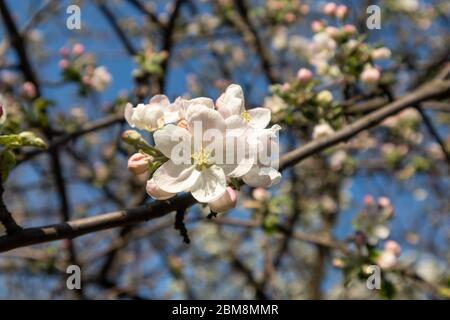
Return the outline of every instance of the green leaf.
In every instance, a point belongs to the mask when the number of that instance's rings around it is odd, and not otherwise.
[[[0,145],[10,149],[24,147],[34,147],[44,149],[47,147],[44,141],[40,138],[36,136],[33,132],[26,131],[19,134],[15,134],[5,135],[0,136]]]
[[[278,223],[279,223],[279,218],[277,215],[273,214],[270,214],[265,217],[265,218],[262,226],[264,231],[268,234],[272,234],[276,232]]]
[[[36,136],[33,132],[26,131],[21,133],[20,132],[19,136],[21,140],[22,146],[26,146],[35,147],[41,149],[46,149],[47,147],[46,143],[40,138]]]

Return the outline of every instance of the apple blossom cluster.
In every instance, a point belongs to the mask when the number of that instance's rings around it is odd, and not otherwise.
[[[371,47],[363,42],[364,38],[358,35],[357,28],[353,25],[345,22],[349,11],[347,6],[343,5],[339,5],[333,2],[328,2],[323,7],[323,13],[333,21],[338,21],[336,26],[327,24],[327,20],[316,20],[312,22],[311,27],[314,34],[312,40],[308,42],[307,49],[305,54],[310,64],[314,66],[318,75],[331,79],[340,79],[345,78],[346,82],[356,83],[358,80],[367,85],[375,84],[381,82],[381,74],[380,67],[375,64],[376,61],[390,58],[391,53],[389,49],[385,47]]]
[[[309,5],[300,0],[268,0],[265,4],[265,9],[266,9],[264,13],[269,19],[275,23],[287,23],[287,24],[295,22],[298,18],[305,15],[309,13],[310,9]]]
[[[315,125],[311,133],[313,139],[323,138],[334,134],[334,129],[339,127],[343,124],[343,119],[340,106],[333,101],[334,99],[332,92],[328,90],[318,90],[318,81],[314,79],[314,75],[311,70],[304,68],[300,68],[292,81],[274,85],[270,89],[272,96],[266,98],[264,105],[271,110],[273,117],[275,121],[283,121],[290,125],[294,123],[298,123],[307,126],[314,122]]]
[[[76,43],[71,50],[65,47],[60,48],[60,54],[62,58],[59,62],[59,66],[61,70],[64,80],[76,82],[80,85],[80,94],[86,94],[88,90],[93,90],[99,92],[103,91],[112,83],[112,77],[105,66],[96,66],[93,56],[85,53],[85,49],[83,45],[79,43]]]
[[[134,108],[129,102],[125,109],[125,118],[131,127],[152,132],[155,145],[150,147],[136,131],[128,131],[123,138],[141,151],[131,157],[128,164],[129,170],[138,175],[151,173],[147,184],[147,193],[156,200],[166,200],[181,192],[190,192],[197,201],[208,204],[212,212],[222,212],[236,205],[237,195],[234,187],[239,184],[238,179],[253,187],[267,188],[279,182],[282,174],[276,170],[278,153],[278,131],[282,128],[278,125],[268,126],[271,120],[271,111],[266,108],[255,108],[246,110],[242,87],[232,83],[215,102],[211,98],[201,97],[189,100],[179,97],[172,103],[165,95],[156,95],[146,104],[139,104]]]

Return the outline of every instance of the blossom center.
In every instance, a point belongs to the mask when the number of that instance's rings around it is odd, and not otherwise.
[[[250,114],[246,111],[245,111],[241,113],[241,116],[244,121],[248,123],[249,123],[251,119]]]
[[[196,167],[197,170],[201,171],[208,168],[213,165],[213,163],[211,155],[211,151],[205,151],[203,147],[202,147],[200,151],[197,152],[192,154],[193,163]]]

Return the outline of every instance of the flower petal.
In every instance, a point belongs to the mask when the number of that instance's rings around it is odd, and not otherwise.
[[[222,114],[223,118],[225,119],[233,115],[240,115],[245,109],[244,100],[244,96],[242,88],[238,85],[234,84],[230,84],[232,85],[228,86],[224,94],[219,97],[216,102],[216,106],[218,111]]]
[[[248,124],[243,119],[240,115],[233,115],[225,119],[226,126],[227,130],[243,130],[248,128]]]
[[[191,106],[189,105],[199,104],[203,105],[211,109],[214,109],[214,103],[212,99],[205,97],[199,97],[197,98],[191,99],[186,101],[187,107]]]
[[[161,189],[166,192],[176,193],[181,192],[188,191],[197,181],[200,176],[200,172],[191,165],[176,164],[171,160],[169,160],[156,170],[153,176],[153,179],[156,185]]]
[[[127,103],[125,107],[124,114],[124,116],[127,122],[131,127],[135,127],[133,120],[132,122],[132,118],[134,111],[134,109],[131,103]]]
[[[254,166],[248,173],[243,176],[243,181],[247,184],[253,187],[257,187],[266,188],[276,184],[281,180],[281,173],[274,169],[270,167],[260,167]]]
[[[150,99],[149,103],[152,107],[155,105],[160,105],[158,106],[166,107],[170,105],[170,102],[167,96],[159,94],[154,96]]]
[[[190,106],[187,110],[187,114],[186,119],[188,123],[188,130],[196,137],[203,138],[208,130],[213,130],[217,131],[221,133],[225,133],[226,126],[225,122],[220,113],[203,105],[196,104]]]
[[[250,116],[250,120],[249,124],[254,128],[257,129],[265,129],[270,122],[271,118],[271,113],[270,109],[264,108],[255,108],[247,111]]]
[[[149,196],[156,200],[166,200],[175,196],[175,193],[166,192],[159,188],[156,184],[153,179],[149,180],[148,179],[146,186],[146,190]]]
[[[174,148],[181,143],[190,144],[191,134],[185,129],[181,127],[174,125],[170,124],[165,126],[161,129],[156,131],[153,136],[154,138],[156,148],[164,154],[168,158],[174,158],[174,156],[179,156],[179,154],[174,155],[175,150]],[[190,153],[184,156],[190,159]],[[186,150],[190,151],[190,147]]]
[[[198,201],[203,203],[207,203],[216,200],[222,196],[226,191],[226,179],[225,174],[221,168],[215,165],[214,165],[206,169],[202,170],[200,176],[192,187],[191,192],[194,198]]]

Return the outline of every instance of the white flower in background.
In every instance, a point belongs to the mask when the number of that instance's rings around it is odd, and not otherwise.
[[[333,96],[331,92],[327,90],[323,90],[318,93],[316,98],[317,102],[321,103],[322,104],[328,104],[332,102],[333,98]]]
[[[91,86],[97,91],[99,92],[103,91],[111,84],[112,80],[112,76],[104,66],[99,66],[101,67],[96,67],[93,72],[92,77],[90,81]]]
[[[418,10],[420,6],[418,0],[403,0],[401,1],[395,1],[395,7],[399,10],[407,12],[413,12]]]
[[[375,67],[373,67],[369,65],[370,66],[366,66],[360,76],[362,82],[366,84],[373,84],[379,82],[379,81],[381,78],[381,73],[379,69]]]
[[[275,96],[270,96],[265,98],[264,101],[264,107],[270,109],[273,114],[275,114],[284,110],[288,108],[288,106],[284,100],[280,97],[277,95],[273,95]]]
[[[247,123],[251,127],[255,129],[265,129],[270,122],[271,114],[270,109],[264,108],[255,108],[248,110],[245,109],[245,103],[242,89],[239,85],[233,84],[228,86],[225,92],[216,100],[216,107],[218,111],[223,117],[225,119],[232,117],[239,117]]]
[[[4,123],[6,121],[7,113],[6,101],[0,93],[0,125]]]
[[[389,269],[393,267],[397,264],[401,251],[401,249],[398,243],[392,240],[389,240],[385,242],[383,251],[380,254],[377,258],[377,263],[381,268],[385,269]]]
[[[313,128],[313,139],[318,139],[328,137],[334,134],[335,131],[333,129],[329,124],[324,122],[317,125]]]
[[[279,27],[281,28],[277,28],[272,39],[272,45],[274,49],[278,50],[282,50],[286,48],[288,44],[288,32],[287,28],[283,27]]]
[[[371,56],[374,60],[378,60],[387,59],[391,57],[391,51],[389,48],[385,47],[382,47],[380,48],[375,49],[371,52]]]
[[[313,40],[311,44],[312,54],[312,58],[317,58],[326,59],[330,58],[334,56],[337,45],[336,41],[330,36],[330,34],[324,31],[322,31],[317,33],[313,36]]]

